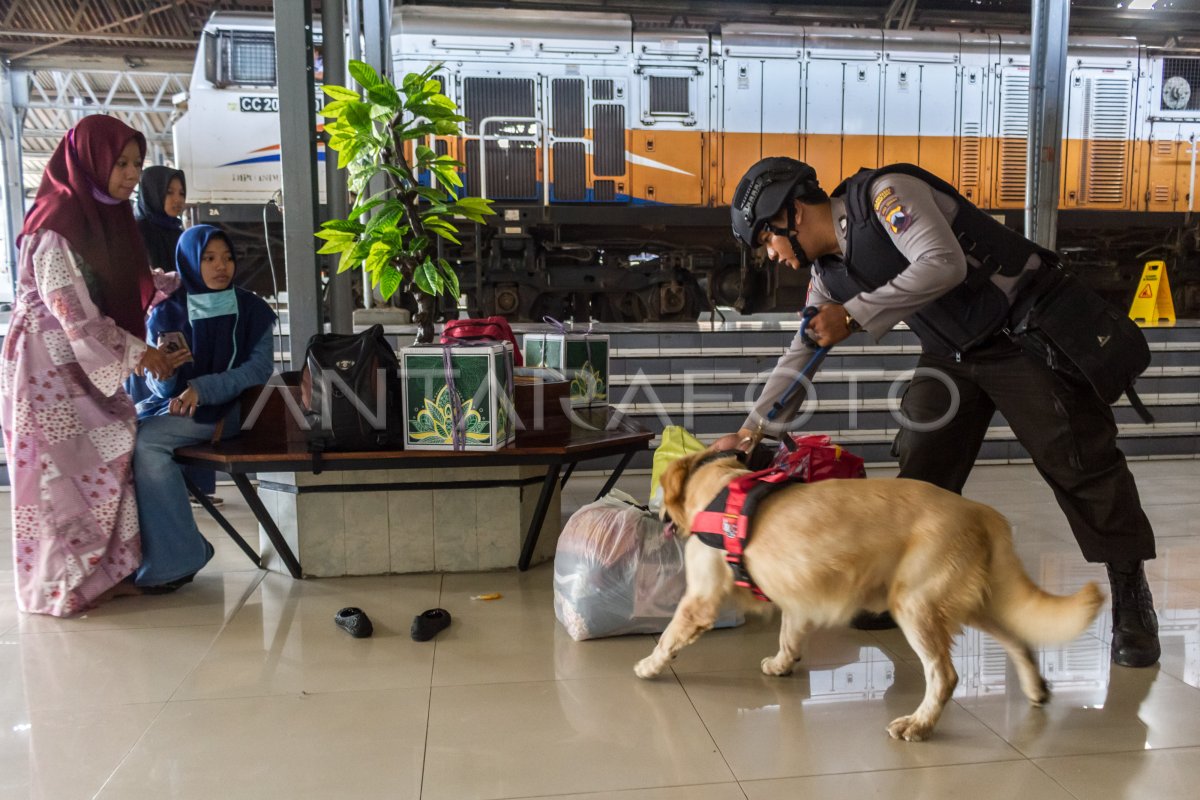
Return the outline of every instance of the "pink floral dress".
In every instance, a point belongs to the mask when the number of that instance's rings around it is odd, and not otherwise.
[[[121,385],[146,350],[146,345],[99,311],[88,290],[77,259],[65,237],[46,229],[27,237],[21,247],[16,306],[0,357],[0,416],[10,473],[17,599],[21,610],[63,617],[87,609],[95,599],[135,570],[140,562],[140,543],[131,464],[136,428],[135,408]]]

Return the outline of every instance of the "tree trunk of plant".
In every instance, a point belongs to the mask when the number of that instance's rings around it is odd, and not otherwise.
[[[434,342],[434,327],[433,323],[435,311],[434,299],[420,290],[413,293],[416,297],[418,310],[414,320],[419,328],[416,344],[429,344]]]

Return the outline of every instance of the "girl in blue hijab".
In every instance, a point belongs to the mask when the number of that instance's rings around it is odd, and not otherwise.
[[[138,403],[139,424],[134,461],[143,561],[134,581],[147,593],[161,593],[175,590],[191,580],[213,555],[213,548],[200,533],[192,514],[181,466],[172,459],[176,447],[211,441],[221,422],[221,438],[235,435],[240,427],[239,395],[247,388],[266,383],[273,369],[271,332],[276,317],[266,302],[252,293],[232,285],[237,268],[231,240],[218,227],[199,224],[182,233],[175,252],[176,267],[181,277],[181,288],[152,311],[146,328],[150,342],[181,341],[190,351],[193,359],[179,367],[168,381],[146,380],[152,396]]]

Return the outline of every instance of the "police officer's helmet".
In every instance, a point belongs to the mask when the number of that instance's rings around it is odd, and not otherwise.
[[[731,214],[733,234],[744,245],[753,248],[758,246],[758,238],[767,222],[778,213],[785,204],[797,198],[820,201],[828,198],[819,185],[815,170],[806,163],[788,157],[769,157],[761,160],[751,167],[742,178],[735,191],[731,207]]]

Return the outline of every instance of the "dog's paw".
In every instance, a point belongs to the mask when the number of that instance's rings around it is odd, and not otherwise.
[[[643,659],[636,664],[634,668],[635,675],[641,678],[646,679],[653,678],[660,674],[661,668],[652,655]]]
[[[771,676],[783,676],[790,675],[793,670],[793,664],[789,662],[781,666],[777,661],[777,657],[769,657],[763,658],[761,662],[761,669],[764,674]]]
[[[1044,679],[1039,677],[1037,684],[1033,687],[1025,692],[1027,697],[1034,706],[1043,706],[1050,698],[1051,694],[1048,683]]]
[[[933,727],[926,723],[918,722],[915,715],[910,715],[895,719],[889,725],[887,729],[889,735],[893,738],[913,742],[922,741],[927,738]]]

